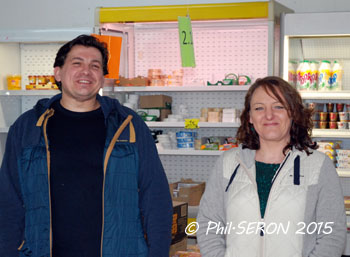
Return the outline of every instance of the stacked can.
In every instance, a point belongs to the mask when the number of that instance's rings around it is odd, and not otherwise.
[[[197,134],[196,132],[182,131],[178,131],[180,132],[176,132],[177,146],[180,149],[194,149],[194,144]]]

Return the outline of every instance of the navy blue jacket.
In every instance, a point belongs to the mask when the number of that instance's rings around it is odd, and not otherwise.
[[[149,256],[164,257],[169,255],[169,247],[171,240],[172,206],[168,183],[151,135],[148,128],[136,113],[129,109],[120,105],[118,101],[107,97],[102,97],[98,95],[97,98],[100,103],[105,119],[107,130],[104,159],[104,190],[103,231],[101,256],[105,257],[124,256]],[[51,243],[49,180],[49,152],[45,129],[47,120],[54,113],[49,109],[52,102],[61,99],[61,93],[52,98],[40,100],[34,108],[20,116],[9,130],[5,153],[0,173],[0,257],[29,256],[37,257],[41,256],[50,257]]]

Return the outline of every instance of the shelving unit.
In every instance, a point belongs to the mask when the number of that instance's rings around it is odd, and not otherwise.
[[[231,86],[144,86],[140,87],[136,86],[122,87],[114,87],[114,92],[126,92],[124,93],[131,92],[202,92],[213,91],[218,92],[222,91],[226,92],[239,91],[246,91],[249,89],[250,85],[233,85]]]
[[[159,155],[174,155],[179,156],[183,155],[188,156],[219,156],[225,151],[213,150],[194,150],[188,149],[184,150],[178,149],[165,149],[167,150],[162,150],[158,151]]]
[[[206,122],[199,122],[198,125],[199,128],[238,128],[240,124],[239,123],[223,122],[214,123]],[[147,126],[151,128],[183,128],[185,127],[185,123],[183,122],[146,122]]]

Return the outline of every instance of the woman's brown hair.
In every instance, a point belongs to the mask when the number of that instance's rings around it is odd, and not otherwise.
[[[250,122],[250,112],[251,108],[250,105],[253,94],[258,87],[263,87],[266,92],[283,104],[283,105],[287,110],[289,115],[292,119],[292,123],[290,131],[290,142],[283,150],[284,154],[293,147],[301,151],[304,151],[308,154],[310,154],[309,148],[313,149],[317,149],[317,144],[311,140],[311,135],[313,124],[311,117],[312,115],[312,110],[307,108],[303,105],[301,96],[297,90],[287,82],[280,78],[274,76],[270,76],[261,79],[257,79],[255,83],[250,87],[245,97],[244,109],[240,117],[241,125],[237,132],[237,139],[239,143],[242,143],[243,148],[247,148],[257,150],[260,148],[259,136]]]

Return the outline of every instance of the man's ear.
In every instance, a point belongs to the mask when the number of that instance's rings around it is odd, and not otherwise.
[[[61,71],[61,68],[59,67],[54,67],[54,74],[56,81],[60,82],[61,80],[61,73],[60,75]]]

